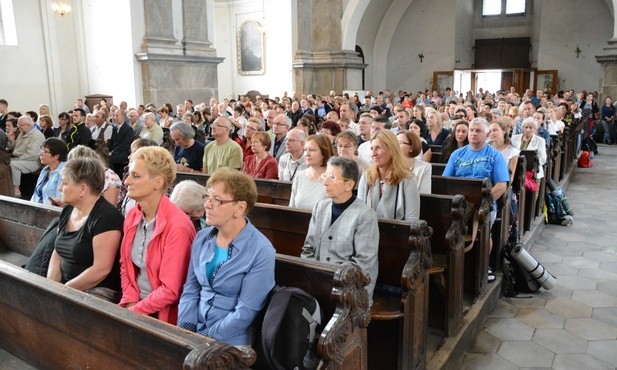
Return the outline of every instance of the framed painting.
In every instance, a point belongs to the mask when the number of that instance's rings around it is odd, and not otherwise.
[[[251,20],[247,20],[240,25],[237,34],[237,48],[238,70],[240,75],[263,75],[265,71],[264,52],[264,33],[262,27],[257,21]]]

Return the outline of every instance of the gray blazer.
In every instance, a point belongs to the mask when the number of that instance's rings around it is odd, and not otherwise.
[[[272,140],[272,142],[271,146],[269,150],[269,154],[273,156],[277,161],[278,162],[283,154],[286,153],[286,142],[287,138],[285,137],[282,142],[276,153],[274,153],[274,142],[276,139],[275,136]]]
[[[358,186],[358,198],[375,210],[379,218],[394,220],[418,220],[420,213],[420,196],[416,177],[412,176],[402,181],[397,186],[385,185],[384,193],[380,196],[379,185],[369,186],[367,182],[367,173],[363,173]]]
[[[332,217],[332,199],[325,199],[316,204],[313,211],[306,239],[302,250],[301,257],[328,263],[338,264],[349,261],[360,267],[364,272],[369,274],[371,281],[366,288],[369,295],[369,304],[372,305],[372,296],[378,273],[378,260],[379,232],[377,216],[375,212],[360,200],[356,199],[337,219],[334,223],[330,225]]]

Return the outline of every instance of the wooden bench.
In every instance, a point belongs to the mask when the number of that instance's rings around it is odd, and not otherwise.
[[[428,274],[427,269],[430,264],[430,250],[429,239],[431,231],[424,221],[407,222],[380,220],[379,271],[371,314],[372,322],[368,329],[369,368],[379,368],[420,369],[426,365],[426,351],[428,300]],[[257,204],[249,214],[249,218],[254,225],[271,240],[278,253],[295,256],[299,256],[306,237],[311,216],[310,211],[282,206],[266,204]],[[393,331],[399,334],[393,336]]]
[[[441,176],[445,170],[446,164],[440,163],[432,163],[432,175]]]
[[[310,293],[319,303],[327,320],[322,320],[323,329],[317,344],[317,353],[324,361],[324,369],[336,370],[353,369],[367,370],[367,327],[370,321],[370,316],[368,306],[368,294],[364,288],[368,284],[370,279],[362,272],[360,268],[350,263],[341,265],[327,264],[277,253],[275,269],[276,281],[279,285],[298,287]]]
[[[197,369],[233,368],[249,368],[255,360],[254,351],[241,351],[234,347],[184,330],[152,318],[136,314],[118,306],[28,272],[5,261],[0,261],[0,329],[0,346],[35,367],[49,369],[90,368],[110,369],[131,368],[169,369],[174,368]]]
[[[277,255],[276,267],[276,282],[282,285],[300,287],[316,297],[324,311],[325,317],[331,319],[322,321],[324,329],[317,344],[318,353],[330,369],[367,368],[367,351],[366,328],[370,320],[367,295],[363,287],[368,284],[368,279],[359,268],[349,265],[337,266],[308,261],[295,257]],[[0,197],[0,259],[16,265],[22,265],[33,251],[44,230],[54,217],[58,217],[60,208],[40,205],[12,198]],[[246,364],[222,366],[224,368],[247,367],[255,361],[254,351],[248,351],[242,359]],[[89,295],[75,291],[53,282],[42,279],[55,286],[92,298]],[[152,366],[151,368],[167,368],[180,367],[170,366]],[[211,339],[194,334],[199,337],[217,343]],[[130,312],[116,306],[122,312]],[[150,323],[159,321],[149,319]],[[104,302],[97,299],[93,302]],[[174,326],[166,325],[176,330]]]
[[[536,215],[536,209],[540,191],[533,191],[526,190],[525,195],[524,222],[522,225],[525,232],[531,230],[531,225]],[[534,174],[534,178],[538,171],[539,165],[538,159],[536,151],[528,150],[521,150],[520,155],[526,157],[526,171],[532,171]],[[543,185],[539,181],[538,186]]]
[[[464,289],[470,299],[475,299],[483,290],[486,284],[486,280],[489,260],[490,232],[490,213],[492,206],[491,186],[489,179],[481,179],[448,177],[432,175],[432,194],[454,195],[461,194],[467,199],[467,210],[465,214],[465,224],[467,228],[464,236],[466,249],[464,275]],[[474,240],[473,230],[477,230]]]

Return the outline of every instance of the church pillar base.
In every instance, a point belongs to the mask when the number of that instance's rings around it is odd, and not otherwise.
[[[617,39],[612,39],[608,41],[608,46],[603,48],[604,52],[601,56],[596,56],[596,61],[602,65],[601,94],[602,97],[612,96],[614,100],[617,95]]]
[[[152,103],[159,107],[164,103],[168,102],[174,105],[182,102],[186,99],[191,99],[197,104],[208,100],[212,97],[218,96],[218,78],[217,65],[222,62],[225,58],[182,55],[141,53],[136,55],[137,59],[141,64],[142,73],[143,99],[144,103]]]
[[[355,51],[344,51],[326,52],[297,52],[293,62],[294,74],[294,85],[297,92],[302,93],[313,93],[323,95],[327,95],[331,89],[339,93],[344,90],[362,90],[362,73],[366,66],[362,61]]]

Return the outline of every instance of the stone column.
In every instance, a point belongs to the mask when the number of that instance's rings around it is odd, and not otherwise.
[[[147,103],[153,102],[157,107],[168,101],[173,105],[183,102],[186,99],[191,99],[197,104],[218,95],[218,78],[217,67],[224,59],[216,56],[216,50],[211,47],[211,43],[208,39],[206,9],[205,1],[191,0],[182,1],[181,16],[173,14],[172,0],[144,0],[146,32],[141,53],[136,54],[137,60],[141,63],[142,71],[142,78],[143,100]],[[174,36],[174,27],[181,29],[184,36],[182,40],[177,40]],[[183,24],[174,24],[174,19],[178,22]]]
[[[602,49],[604,50],[603,55],[596,56],[596,61],[602,65],[602,71],[601,92],[602,100],[608,96],[617,97],[617,39],[608,40],[608,46]]]
[[[327,94],[331,89],[340,92],[347,89],[360,90],[362,86],[362,71],[366,66],[356,52],[352,50],[342,50],[341,23],[343,0],[297,0],[297,6],[297,48],[293,62],[295,91],[302,93],[308,93]]]

